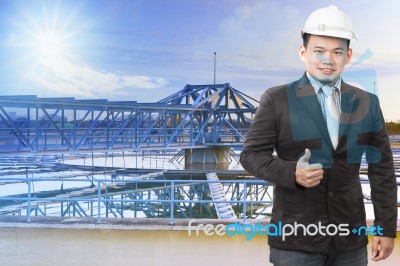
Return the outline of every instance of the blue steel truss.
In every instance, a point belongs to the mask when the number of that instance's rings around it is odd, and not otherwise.
[[[264,217],[270,213],[273,201],[272,189],[273,185],[261,180],[219,180],[215,181],[205,180],[172,180],[162,179],[140,180],[118,180],[114,181],[98,179],[89,180],[85,179],[79,179],[29,178],[15,178],[14,182],[20,181],[27,182],[27,194],[0,197],[0,216],[11,215],[26,216],[28,223],[32,216],[67,217],[97,217],[97,221],[101,222],[101,217],[132,218],[169,218],[172,225],[175,218],[216,218],[215,205],[222,203],[228,203],[233,205],[237,216],[244,220]],[[61,194],[55,192],[44,197],[37,197],[36,193],[32,192],[34,182],[61,182],[85,183],[94,182],[94,186],[89,189],[82,187],[73,193]],[[213,200],[210,195],[209,185],[217,182],[222,186],[225,199],[221,200]],[[120,190],[113,192],[109,191],[110,184],[115,184],[114,188]],[[0,182],[10,180],[0,176]],[[126,189],[128,185],[132,189]]]
[[[255,113],[258,101],[236,90],[227,83],[210,85],[187,85],[181,90],[155,103],[139,103],[135,101],[110,101],[102,99],[88,100],[78,100],[72,97],[68,98],[39,98],[35,96],[0,96],[0,155],[12,152],[60,153],[111,150],[124,150],[180,148],[193,148],[215,146],[241,147],[243,143],[252,118]]]

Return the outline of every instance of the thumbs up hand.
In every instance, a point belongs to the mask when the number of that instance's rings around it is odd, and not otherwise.
[[[299,160],[298,159],[295,176],[296,174],[296,182],[301,185],[308,188],[316,186],[319,184],[323,177],[323,171],[322,166],[320,163],[310,164],[308,162],[311,156],[311,153],[309,149],[306,149],[304,154]]]
[[[311,156],[311,153],[309,149],[305,149],[305,154],[298,160],[297,164],[297,168],[307,168],[322,169],[322,165],[320,163],[310,164],[308,162]]]

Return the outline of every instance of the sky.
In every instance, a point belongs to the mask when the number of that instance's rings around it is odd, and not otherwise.
[[[143,102],[155,102],[181,89],[187,84],[212,84],[214,80],[214,60],[216,59],[216,83],[227,83],[257,100],[266,89],[300,78],[304,71],[304,63],[299,59],[298,50],[301,44],[300,33],[308,16],[313,10],[334,4],[347,13],[352,20],[353,30],[358,36],[357,42],[351,42],[353,57],[343,77],[346,81],[378,94],[386,121],[400,121],[400,108],[398,104],[400,77],[400,37],[398,33],[400,1],[394,0],[373,1],[369,0],[339,1],[251,0],[90,0],[83,1],[69,0],[52,1],[30,0],[0,0],[0,95],[36,95],[40,97],[74,97],[78,99],[94,99],[125,100]]]

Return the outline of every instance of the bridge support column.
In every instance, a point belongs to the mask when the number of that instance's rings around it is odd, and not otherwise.
[[[228,149],[224,147],[208,147],[210,148],[187,149],[185,151],[185,169],[210,170],[227,170],[229,166],[230,157],[229,159],[230,154]]]

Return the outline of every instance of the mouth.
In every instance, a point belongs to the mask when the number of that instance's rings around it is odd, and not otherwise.
[[[336,70],[335,69],[327,68],[319,68],[320,71],[324,74],[331,74],[335,72]]]

